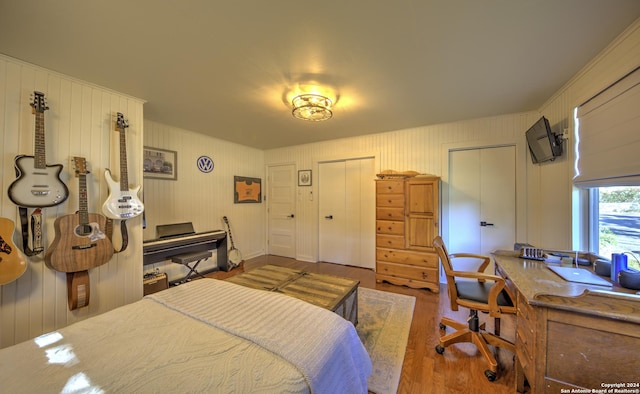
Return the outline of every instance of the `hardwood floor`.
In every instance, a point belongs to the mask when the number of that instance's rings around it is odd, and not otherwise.
[[[434,351],[440,336],[439,324],[441,317],[445,316],[464,322],[468,315],[468,310],[451,311],[445,285],[441,285],[441,290],[438,295],[424,289],[415,289],[383,283],[376,283],[374,271],[368,269],[325,263],[309,263],[281,257],[267,255],[248,260],[230,272],[215,272],[206,276],[223,279],[266,264],[270,264],[302,269],[312,272],[345,277],[359,280],[362,287],[415,296],[416,303],[399,386],[398,393],[490,393],[495,394],[515,392],[514,353],[499,348],[494,353],[499,361],[500,369],[496,381],[490,383],[483,374],[487,368],[484,359],[473,344],[456,344],[447,348],[442,356]],[[511,317],[502,319],[501,330],[502,336],[513,342],[515,335],[515,319]],[[481,321],[486,321],[488,330],[493,331],[493,320],[481,315]]]

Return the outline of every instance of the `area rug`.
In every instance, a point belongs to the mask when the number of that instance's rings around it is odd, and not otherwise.
[[[395,394],[397,391],[415,305],[415,297],[386,292],[360,287],[358,291],[358,319],[357,332],[371,358],[373,366],[373,371],[368,381],[368,389],[377,394]]]

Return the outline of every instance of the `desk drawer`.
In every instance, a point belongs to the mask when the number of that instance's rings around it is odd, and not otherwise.
[[[534,345],[535,337],[534,333],[531,329],[529,324],[518,318],[516,329],[516,347],[525,349],[528,355],[534,354]]]
[[[517,315],[531,324],[532,321],[534,321],[534,314],[535,312],[533,308],[520,293],[517,293]]]
[[[529,353],[526,352],[526,347],[520,346],[516,343],[516,361],[520,366],[527,380],[531,386],[535,380],[535,366],[532,358]]]

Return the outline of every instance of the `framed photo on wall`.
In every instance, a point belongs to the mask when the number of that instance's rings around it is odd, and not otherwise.
[[[252,178],[248,177],[234,176],[234,203],[261,203],[262,199],[261,192],[261,178]]]
[[[177,152],[175,151],[168,150],[144,146],[143,161],[143,174],[144,178],[158,179],[173,180],[177,180]]]
[[[298,186],[311,186],[312,184],[312,170],[299,170],[298,173]]]

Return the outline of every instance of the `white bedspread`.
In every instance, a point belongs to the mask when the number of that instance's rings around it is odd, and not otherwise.
[[[319,393],[367,393],[366,380],[371,371],[371,363],[351,324],[332,313],[286,296],[246,288],[219,280],[203,279],[158,293],[137,302],[85,320],[33,340],[0,350],[0,393],[87,393],[91,392],[138,393],[179,392],[236,393],[303,393],[313,391]],[[285,309],[266,307],[263,302],[273,302]]]
[[[371,361],[352,324],[334,313],[288,296],[272,292],[258,291],[227,282],[209,279],[196,281],[179,287],[174,291],[157,293],[148,297],[187,315],[257,344],[279,355],[298,367],[310,382],[313,392],[320,393],[367,393],[367,379],[372,370]],[[190,296],[192,288],[197,288],[202,298],[195,300]]]

